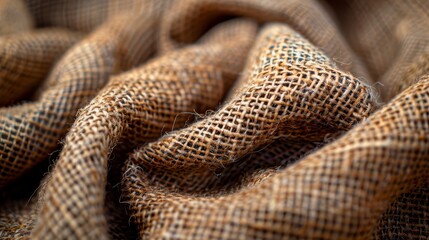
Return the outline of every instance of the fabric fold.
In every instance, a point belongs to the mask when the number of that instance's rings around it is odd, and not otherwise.
[[[164,128],[169,129],[183,125],[187,119],[186,115],[179,116],[184,112],[195,111],[200,112],[215,107],[221,99],[225,91],[236,77],[244,62],[245,57],[256,33],[256,25],[248,20],[237,20],[214,29],[201,44],[168,54],[155,59],[143,66],[113,78],[105,88],[85,107],[80,112],[65,140],[65,144],[57,162],[51,178],[47,186],[45,200],[38,216],[38,223],[32,233],[34,238],[49,237],[74,236],[78,238],[91,237],[107,238],[107,225],[103,210],[108,161],[111,149],[120,141],[136,142],[147,141],[160,136]],[[215,35],[223,33],[223,28],[234,28],[234,41],[230,41],[230,36],[222,37]],[[83,178],[87,180],[76,189],[75,184]]]
[[[424,239],[429,238],[429,149],[429,33],[429,0],[373,0],[120,0],[0,0],[0,239]]]

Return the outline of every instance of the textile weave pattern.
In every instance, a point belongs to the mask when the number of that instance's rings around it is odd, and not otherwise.
[[[424,0],[305,0],[0,0],[0,239],[429,239],[429,2]]]

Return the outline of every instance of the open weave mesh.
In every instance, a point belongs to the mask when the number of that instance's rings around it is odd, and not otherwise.
[[[429,234],[429,2],[425,0],[325,0],[123,0],[0,0],[0,239],[373,239],[428,239]]]

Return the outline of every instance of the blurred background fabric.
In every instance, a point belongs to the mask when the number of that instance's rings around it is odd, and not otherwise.
[[[383,239],[429,239],[429,1],[421,0],[162,0],[0,0],[0,239]]]

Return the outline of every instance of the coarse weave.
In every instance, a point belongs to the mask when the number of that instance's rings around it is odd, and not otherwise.
[[[429,0],[120,0],[0,0],[0,239],[353,239],[429,239]]]

